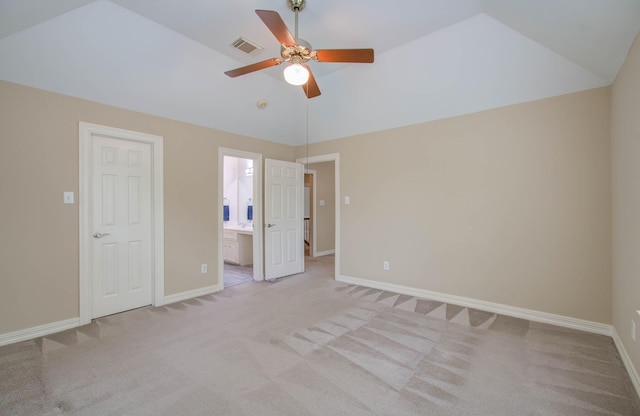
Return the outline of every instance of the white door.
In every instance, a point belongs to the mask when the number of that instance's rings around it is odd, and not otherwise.
[[[152,264],[151,245],[152,231],[151,144],[92,135],[91,213],[93,242],[92,249],[92,318],[103,316],[152,304]]]
[[[265,159],[265,279],[273,279],[298,273],[304,272],[303,237],[303,165],[299,163]]]

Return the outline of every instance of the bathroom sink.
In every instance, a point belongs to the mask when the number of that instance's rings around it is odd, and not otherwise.
[[[226,230],[241,232],[248,233],[252,233],[253,231],[253,224],[248,224],[244,225],[238,224],[236,225],[225,225],[224,228]]]

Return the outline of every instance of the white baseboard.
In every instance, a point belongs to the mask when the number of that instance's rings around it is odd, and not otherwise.
[[[224,288],[219,286],[222,286],[218,284],[193,290],[182,292],[176,294],[168,295],[164,297],[164,305],[166,305],[197,297],[206,295],[217,292]]]
[[[0,334],[0,346],[7,345],[40,337],[63,331],[69,329],[81,326],[80,317],[33,327],[9,333]],[[169,304],[217,292],[223,290],[223,284],[218,284],[194,290],[166,296],[164,298],[164,305]]]
[[[612,336],[614,328],[610,325],[559,315],[516,307],[490,302],[436,292],[432,291],[365,279],[346,276],[337,276],[336,280],[342,282],[423,298],[449,303],[461,306],[475,308],[481,310],[542,323],[546,323],[563,327],[570,328],[607,336]]]
[[[328,250],[314,253],[314,257],[318,257],[335,254],[335,249],[331,249],[333,250]]]
[[[8,345],[14,343],[28,340],[48,335],[80,326],[80,318],[73,318],[67,320],[55,322],[25,329],[9,333],[0,334],[0,346]]]
[[[630,377],[634,387],[638,395],[640,396],[640,378],[629,356],[619,335],[613,326],[613,332],[612,337],[627,371]]]

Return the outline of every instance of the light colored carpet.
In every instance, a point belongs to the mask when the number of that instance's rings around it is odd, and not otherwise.
[[[220,293],[157,308],[149,307],[95,320],[91,324],[65,332],[0,348],[0,415],[14,415],[424,415],[640,415],[640,405],[619,356],[610,338],[377,290],[343,284],[333,281],[331,257],[308,261],[306,273],[272,283],[251,283],[232,287]]]

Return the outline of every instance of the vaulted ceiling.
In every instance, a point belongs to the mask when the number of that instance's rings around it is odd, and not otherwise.
[[[323,94],[308,101],[300,87],[289,86],[282,78],[282,65],[236,78],[225,77],[224,71],[279,55],[279,44],[255,13],[255,9],[277,10],[293,33],[295,16],[283,0],[0,0],[0,79],[151,114],[249,136],[289,144],[321,141],[443,118],[612,84],[640,27],[640,0],[307,0],[306,8],[299,14],[299,36],[318,48],[375,48],[374,64],[309,63]],[[230,46],[241,35],[265,49],[252,57]],[[259,110],[257,101],[266,100],[269,106]]]

